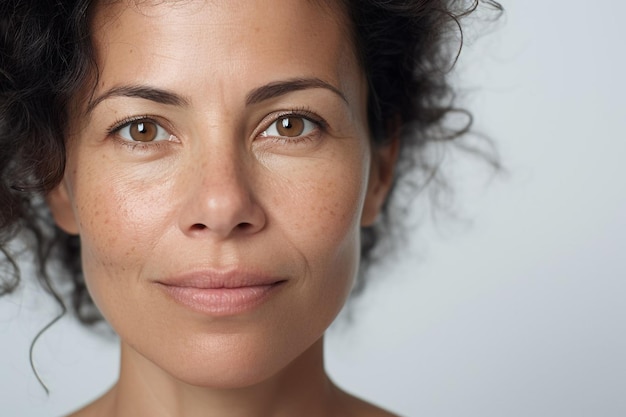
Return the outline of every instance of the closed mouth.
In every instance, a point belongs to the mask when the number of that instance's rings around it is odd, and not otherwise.
[[[263,304],[273,294],[288,281],[285,279],[256,274],[234,272],[223,273],[206,272],[191,274],[155,282],[168,296],[178,303],[197,312],[214,316],[227,316],[239,314],[249,311]]]

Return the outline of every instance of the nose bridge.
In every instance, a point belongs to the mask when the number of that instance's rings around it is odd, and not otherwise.
[[[208,174],[220,171],[224,173],[235,170],[240,162],[239,148],[237,134],[232,127],[224,126],[226,122],[221,122],[222,123],[204,124],[201,128],[194,132],[195,138],[191,139],[194,141],[193,151],[197,166],[202,174],[200,178],[204,181],[210,180],[213,176]]]
[[[234,141],[217,141],[213,145],[207,146],[207,150],[198,155],[201,160],[199,164],[199,183],[207,208],[217,210],[234,208],[236,203],[241,203],[249,198],[250,188],[246,176],[243,157]]]
[[[194,168],[188,171],[192,177],[187,183],[194,184],[189,188],[186,207],[181,212],[181,227],[185,233],[193,235],[212,235],[220,237],[226,237],[234,233],[255,232],[264,226],[264,214],[254,198],[254,183],[243,143],[232,129],[223,128],[207,129],[204,134],[194,139],[197,145],[191,155],[191,164]]]

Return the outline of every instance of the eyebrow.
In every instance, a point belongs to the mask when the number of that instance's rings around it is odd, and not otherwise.
[[[87,106],[86,113],[88,114],[93,111],[94,108],[103,101],[112,97],[127,97],[140,98],[167,105],[184,106],[189,105],[189,100],[177,94],[170,91],[149,86],[131,85],[113,87],[97,97],[90,100]]]
[[[137,85],[126,85],[111,88],[102,94],[90,100],[87,105],[86,114],[91,113],[96,106],[102,102],[113,97],[123,97],[140,98],[167,105],[182,106],[189,106],[189,100],[184,97],[170,91],[154,87]],[[345,96],[339,89],[328,83],[318,78],[295,78],[289,80],[273,82],[254,89],[246,96],[246,105],[251,105],[287,94],[292,92],[316,88],[324,88],[338,95],[344,102],[349,103]]]
[[[348,104],[348,101],[344,95],[339,89],[328,83],[318,78],[296,78],[288,80],[273,82],[257,88],[251,91],[247,96],[246,105],[250,105],[274,98],[296,91],[317,88],[323,88],[331,91],[339,96],[344,101]]]

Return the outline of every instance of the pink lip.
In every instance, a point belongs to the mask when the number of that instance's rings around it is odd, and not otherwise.
[[[238,314],[251,310],[265,302],[286,280],[282,278],[273,277],[260,274],[232,270],[227,272],[205,271],[191,273],[156,281],[163,291],[175,301],[197,312],[214,316],[226,316]]]

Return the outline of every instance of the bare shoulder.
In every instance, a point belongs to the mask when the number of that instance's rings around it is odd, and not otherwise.
[[[102,416],[101,409],[98,405],[98,400],[89,404],[67,416],[68,417],[97,417]]]
[[[105,410],[109,409],[112,390],[111,390],[100,397],[94,401],[75,411],[66,417],[95,417],[108,416],[109,414]]]
[[[340,397],[341,409],[338,416],[345,417],[399,417],[398,415],[363,400],[341,390]]]
[[[92,403],[68,415],[67,417],[95,417],[98,415],[97,412]]]

